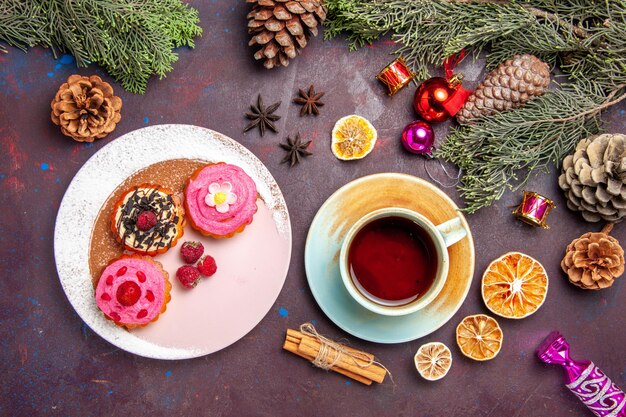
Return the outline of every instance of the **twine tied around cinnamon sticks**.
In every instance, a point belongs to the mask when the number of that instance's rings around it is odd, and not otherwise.
[[[283,348],[310,361],[315,366],[327,370],[331,370],[353,379],[369,386],[373,382],[382,383],[387,373],[391,374],[373,355],[351,348],[320,335],[311,323],[305,323],[300,326],[300,331],[288,329]]]

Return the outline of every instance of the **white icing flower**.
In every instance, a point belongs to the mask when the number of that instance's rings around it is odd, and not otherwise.
[[[213,207],[220,213],[225,213],[229,211],[229,206],[237,201],[237,195],[231,192],[232,188],[232,184],[229,182],[220,183],[211,183],[208,188],[209,192],[205,198],[205,202],[208,206]]]

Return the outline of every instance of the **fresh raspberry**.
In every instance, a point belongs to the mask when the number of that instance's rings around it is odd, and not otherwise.
[[[204,252],[204,248],[202,243],[193,241],[185,241],[181,247],[180,252],[185,263],[190,264],[194,264],[202,256]]]
[[[209,255],[205,255],[200,261],[197,266],[200,273],[205,276],[208,277],[212,276],[217,270],[217,266],[214,258]]]
[[[189,288],[194,288],[197,284],[200,278],[200,274],[199,270],[195,267],[190,265],[184,265],[179,268],[176,273],[176,276],[184,287]]]
[[[140,212],[137,218],[136,225],[139,230],[143,231],[147,231],[153,228],[157,223],[157,218],[156,214],[152,211],[148,210],[145,210]]]
[[[119,303],[125,306],[131,306],[135,304],[139,299],[141,295],[141,290],[139,286],[135,282],[131,281],[126,281],[119,286],[116,293],[116,297]]]

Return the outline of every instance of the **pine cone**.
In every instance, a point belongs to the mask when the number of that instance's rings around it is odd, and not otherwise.
[[[460,111],[456,115],[457,121],[461,124],[472,124],[478,118],[492,115],[504,111],[521,107],[528,101],[545,93],[550,82],[550,69],[548,65],[533,55],[517,55],[501,64],[491,72],[470,96]]]
[[[624,251],[616,239],[608,235],[614,224],[607,224],[600,233],[589,232],[574,240],[568,245],[565,256],[561,263],[562,270],[567,273],[571,283],[584,289],[591,289],[595,290],[610,287],[616,279],[624,273]]]
[[[317,26],[322,24],[326,17],[327,9],[322,0],[245,0],[253,5],[253,10],[247,15],[248,23],[248,33],[252,35],[249,46],[258,45],[263,47],[254,54],[256,60],[264,59],[264,66],[268,69],[280,66],[288,66],[289,60],[295,58],[306,45],[311,35],[317,36],[318,32]]]
[[[51,115],[52,120],[55,124],[60,126],[63,134],[70,137],[79,142],[92,142],[96,139],[102,138],[114,130],[121,117],[120,111],[122,106],[122,99],[114,95],[112,87],[97,76],[88,77],[79,75],[71,75],[66,83],[62,84],[51,103],[52,110]]]
[[[574,155],[568,155],[563,161],[562,173],[559,178],[559,185],[565,192],[568,201],[566,206],[575,211],[581,211],[584,219],[590,222],[596,222],[602,220],[613,222],[620,221],[626,214],[626,134],[603,134],[584,139],[578,142]]]

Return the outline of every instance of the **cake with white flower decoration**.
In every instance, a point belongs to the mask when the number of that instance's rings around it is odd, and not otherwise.
[[[255,182],[239,167],[231,164],[219,163],[204,166],[199,169],[189,178],[185,191],[185,207],[191,226],[205,235],[217,238],[223,238],[230,237],[244,230],[247,225],[251,223],[257,210],[257,191]]]

